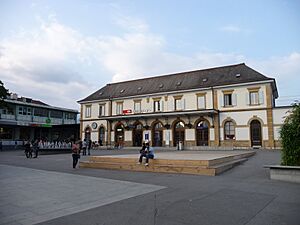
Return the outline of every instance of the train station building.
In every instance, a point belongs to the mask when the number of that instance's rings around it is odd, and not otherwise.
[[[108,84],[80,101],[81,106],[80,133],[82,139],[86,138],[99,143],[100,145],[123,146],[141,146],[142,142],[147,140],[154,146],[173,147],[181,144],[187,149],[195,149],[199,146],[249,148],[261,147],[266,148],[280,148],[279,131],[287,112],[292,107],[275,107],[275,99],[279,97],[275,79],[261,74],[243,63],[234,65],[178,73]]]

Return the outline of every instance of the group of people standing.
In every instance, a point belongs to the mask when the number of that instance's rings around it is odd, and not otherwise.
[[[26,158],[33,158],[37,158],[38,157],[39,147],[39,139],[35,139],[37,140],[31,142],[28,140],[26,141],[24,145],[25,149],[25,152]],[[34,157],[33,157],[33,153],[34,153]]]

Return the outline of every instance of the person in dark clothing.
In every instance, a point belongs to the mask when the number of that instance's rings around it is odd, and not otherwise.
[[[87,145],[88,147],[87,142],[85,138],[81,143],[82,143],[82,155],[86,155]]]
[[[90,140],[86,141],[88,142],[87,145],[88,155],[90,155],[90,151],[92,146],[92,141]]]
[[[38,157],[39,145],[38,147],[39,141],[37,138],[33,144],[33,150],[35,155],[34,158],[37,158]]]
[[[29,140],[27,141],[26,141],[24,146],[25,148],[25,154],[27,158],[32,158],[32,153],[31,144]]]
[[[75,169],[78,162],[78,160],[80,157],[80,141],[76,141],[78,142],[72,144],[72,152],[73,164],[73,168]]]
[[[138,164],[141,164],[144,156],[145,158],[146,156],[146,144],[144,143],[143,142],[142,147],[140,151],[139,161]]]

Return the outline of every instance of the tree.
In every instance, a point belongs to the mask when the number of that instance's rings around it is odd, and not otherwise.
[[[300,103],[295,103],[289,116],[287,116],[281,129],[280,134],[283,149],[282,150],[281,159],[282,157],[282,165],[295,166],[300,166]]]
[[[3,107],[6,105],[4,101],[4,99],[6,99],[9,94],[8,90],[9,92],[9,90],[5,88],[3,83],[0,79],[0,106]]]

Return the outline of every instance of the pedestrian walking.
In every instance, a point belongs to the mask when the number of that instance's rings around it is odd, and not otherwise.
[[[86,155],[87,146],[87,142],[85,138],[82,143],[82,151],[83,149],[82,155]]]
[[[90,155],[90,151],[92,147],[92,141],[90,140],[88,140],[87,148],[88,152],[88,155]]]
[[[78,140],[77,142],[72,144],[72,152],[73,166],[74,170],[76,168],[78,161],[80,157],[80,145]]]
[[[33,144],[33,151],[35,155],[34,158],[37,158],[38,157],[39,147],[39,141],[37,138]]]
[[[24,145],[25,149],[25,152],[26,158],[32,158],[32,149],[31,148],[32,146],[29,140],[27,140]]]

